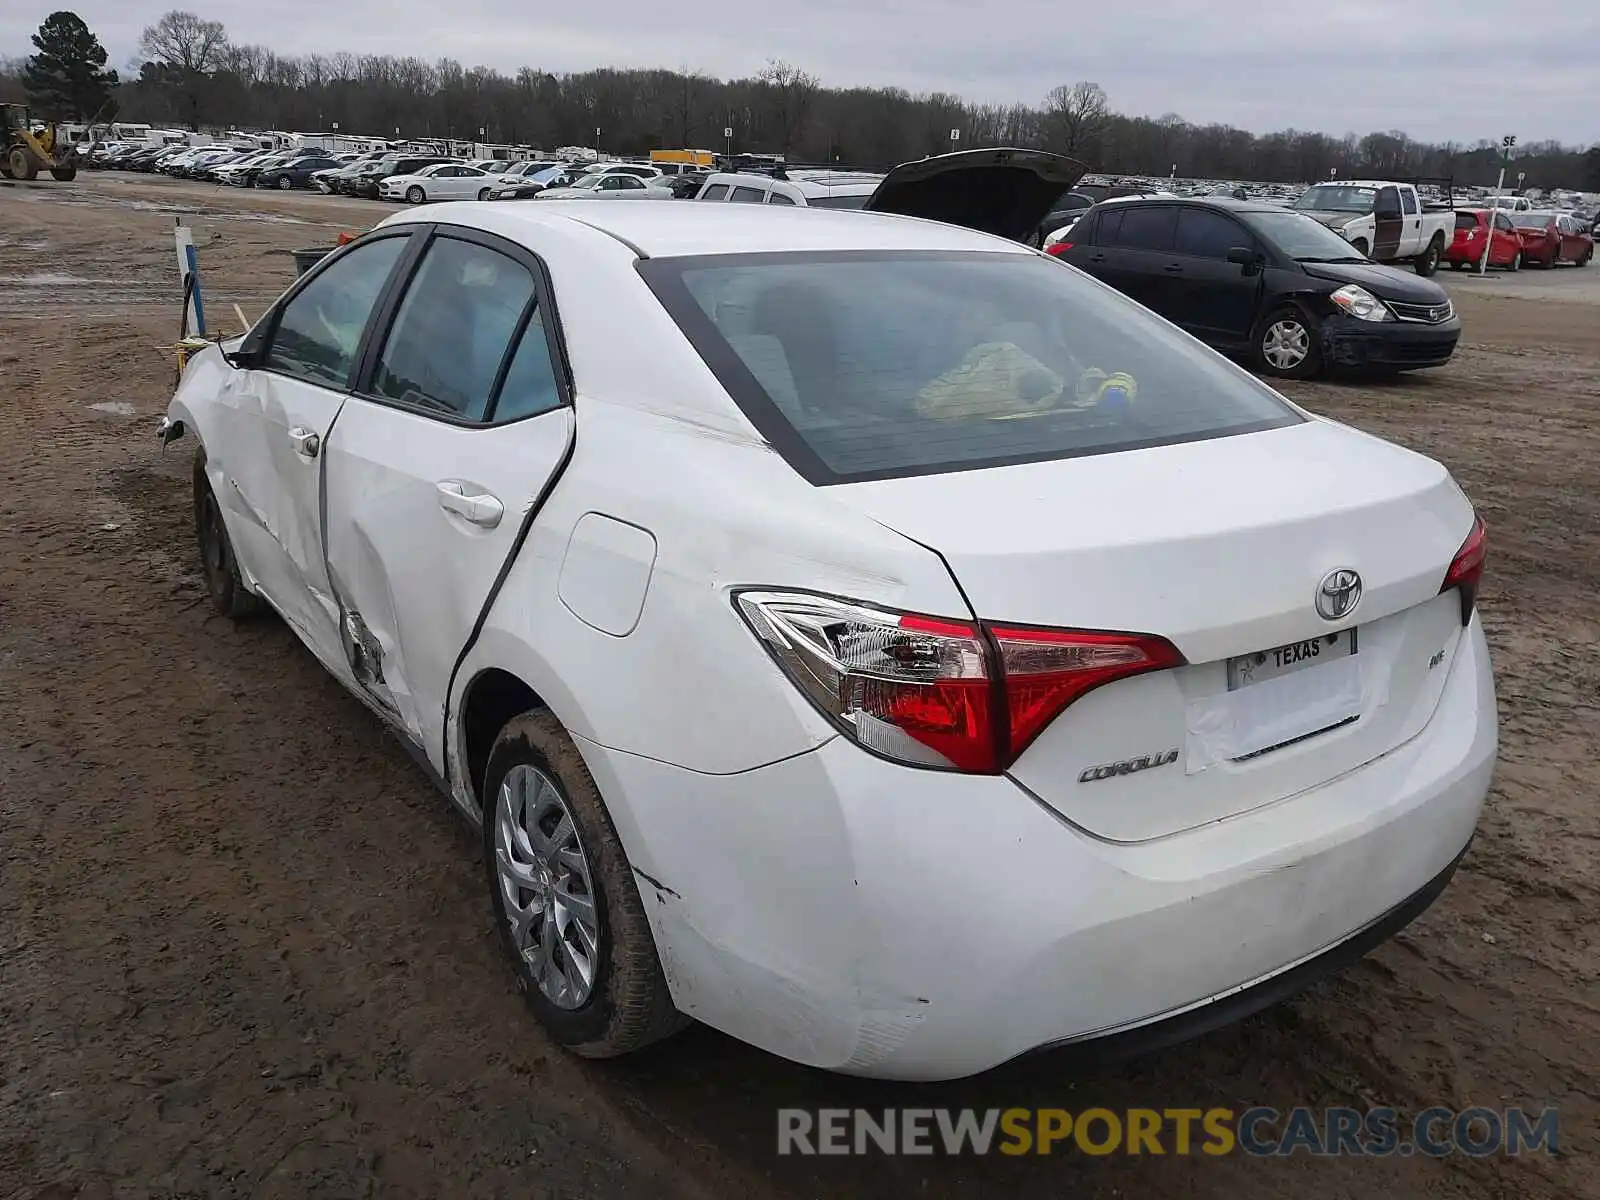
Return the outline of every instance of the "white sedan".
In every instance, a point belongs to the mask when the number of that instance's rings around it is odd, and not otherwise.
[[[983,176],[983,188],[940,186],[938,161],[891,174],[870,207],[966,220],[988,234],[928,220],[759,205],[467,204],[395,215],[300,278],[243,339],[193,357],[161,433],[198,439],[193,492],[204,576],[217,609],[237,619],[274,608],[332,674],[393,728],[481,836],[495,920],[517,982],[552,1040],[588,1057],[630,1052],[696,1019],[793,1060],[842,1072],[911,1079],[964,1077],[1036,1048],[1115,1036],[1158,1045],[1242,1016],[1305,986],[1405,925],[1441,892],[1474,832],[1496,757],[1495,695],[1477,599],[1484,527],[1438,463],[1308,412],[1118,293],[1023,245],[1057,189]]]
[[[584,175],[569,187],[547,187],[534,198],[541,200],[586,199],[673,199],[673,193],[669,188],[652,180],[648,181],[633,174],[619,171]]]
[[[483,170],[465,164],[441,163],[425,167],[413,174],[390,176],[382,181],[379,188],[380,199],[401,200],[414,205],[434,201],[488,198],[488,194],[496,185],[495,178]]]

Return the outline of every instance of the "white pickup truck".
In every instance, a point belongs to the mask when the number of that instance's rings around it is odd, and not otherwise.
[[[1409,259],[1420,276],[1434,275],[1446,246],[1454,236],[1455,218],[1450,207],[1426,208],[1413,185],[1395,182],[1354,180],[1313,184],[1293,203],[1293,209],[1314,218],[1339,234],[1362,254],[1378,262],[1391,263]]]

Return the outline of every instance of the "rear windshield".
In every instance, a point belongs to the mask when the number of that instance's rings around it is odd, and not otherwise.
[[[1455,217],[1455,226],[1456,230],[1473,229],[1478,226],[1478,214],[1467,212],[1456,212]]]
[[[866,252],[711,256],[641,261],[640,273],[753,424],[805,478],[820,484],[938,473],[1205,439],[1295,424],[1302,419],[1265,386],[1134,303],[1051,259],[1025,253]]]
[[[807,200],[807,205],[811,207],[845,209],[864,209],[872,193],[863,193],[854,195],[838,194],[812,197]]]

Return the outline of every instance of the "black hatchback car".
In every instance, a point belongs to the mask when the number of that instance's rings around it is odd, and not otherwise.
[[[1394,371],[1440,366],[1449,360],[1460,337],[1460,325],[1448,295],[1436,282],[1368,261],[1338,235],[1305,215],[1267,204],[1219,197],[1110,200],[1096,205],[1050,253],[1119,290],[1219,350],[1247,355],[1265,375],[1306,378],[1328,367],[1371,367]]]

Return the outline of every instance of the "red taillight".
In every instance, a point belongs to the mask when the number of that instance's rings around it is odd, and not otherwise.
[[[1112,680],[1182,664],[1182,655],[1166,640],[1142,635],[991,626],[890,612],[831,598],[791,593],[745,592],[735,598],[742,615],[799,687],[862,746],[895,761],[976,773],[1003,772],[1052,720],[1083,694]]]
[[[1451,562],[1440,590],[1441,595],[1453,589],[1460,591],[1462,625],[1469,623],[1474,608],[1476,595],[1484,569],[1486,554],[1486,528],[1481,518],[1475,516],[1472,528]]]
[[[1070,242],[1059,242],[1045,247],[1046,253],[1055,256],[1059,256],[1072,249],[1074,244]]]

